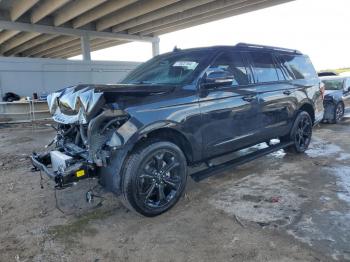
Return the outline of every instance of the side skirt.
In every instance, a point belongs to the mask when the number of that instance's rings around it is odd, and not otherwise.
[[[275,152],[279,150],[287,147],[293,144],[295,142],[286,142],[282,143],[279,143],[275,145],[270,146],[266,148],[262,149],[256,151],[236,158],[218,165],[214,166],[208,168],[192,174],[191,175],[194,181],[199,182],[207,178],[238,166],[254,160],[265,155]]]

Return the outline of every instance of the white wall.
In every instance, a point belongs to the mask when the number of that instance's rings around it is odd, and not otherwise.
[[[123,78],[126,74],[136,67],[140,63],[134,62],[121,62],[99,61],[76,61],[60,59],[23,58],[9,57],[0,57],[0,91],[1,99],[6,92],[13,92],[23,96],[31,96],[35,91],[39,95],[57,90],[69,86],[81,83],[104,84],[112,84],[117,82]]]

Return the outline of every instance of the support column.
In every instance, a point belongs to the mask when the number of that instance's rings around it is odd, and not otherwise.
[[[160,49],[159,45],[160,41],[159,37],[155,37],[153,41],[152,42],[152,53],[153,57],[159,55],[160,51],[159,49]]]
[[[88,34],[83,34],[85,35],[81,36],[81,47],[83,59],[85,61],[91,61],[91,56],[90,43],[90,39]]]

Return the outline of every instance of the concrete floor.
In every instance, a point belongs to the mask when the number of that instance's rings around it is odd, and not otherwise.
[[[96,198],[93,204],[87,204],[84,199],[85,192],[97,181],[85,181],[70,189],[56,192],[57,203],[62,212],[57,209],[52,183],[45,178],[44,189],[40,189],[40,178],[37,173],[29,173],[30,165],[27,155],[32,151],[41,149],[49,142],[53,132],[45,127],[12,126],[0,128],[0,261],[337,261],[350,261],[350,118],[337,125],[323,125],[314,129],[313,142],[306,154],[298,155],[285,154],[282,150],[199,183],[190,180],[184,198],[170,211],[156,218],[144,218],[127,211],[115,196],[98,187],[94,190],[104,198]]]

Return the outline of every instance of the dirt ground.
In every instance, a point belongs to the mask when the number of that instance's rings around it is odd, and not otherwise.
[[[127,211],[113,194],[106,192],[94,181],[85,181],[72,188],[54,192],[52,183],[45,176],[42,190],[40,186],[40,175],[30,172],[30,162],[27,157],[33,151],[43,149],[53,136],[52,130],[45,126],[0,126],[0,261],[172,261],[350,261],[350,118],[337,125],[323,125],[314,129],[313,142],[306,154],[300,155],[285,154],[282,150],[198,183],[190,179],[184,198],[170,211],[156,218],[145,218]],[[96,198],[92,204],[85,203],[85,193],[92,185],[102,198]]]

